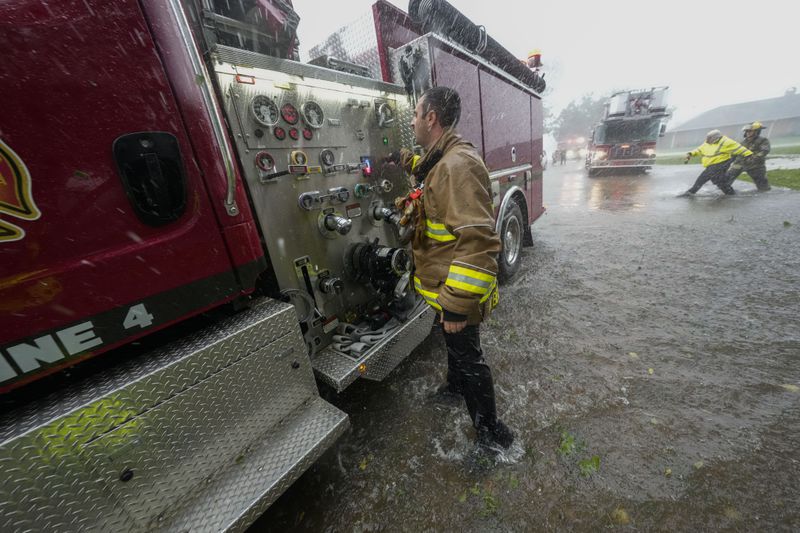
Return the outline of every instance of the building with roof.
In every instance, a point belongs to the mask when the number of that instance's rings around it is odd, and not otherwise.
[[[713,129],[719,129],[725,135],[738,140],[742,138],[742,127],[755,121],[760,121],[766,127],[762,134],[768,137],[773,145],[792,144],[800,144],[800,96],[795,88],[791,88],[781,97],[721,106],[705,112],[670,130],[659,140],[658,149],[663,152],[674,152],[696,147],[703,143],[707,132]]]

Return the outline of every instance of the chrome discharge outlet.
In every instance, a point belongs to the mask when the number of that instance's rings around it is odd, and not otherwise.
[[[375,220],[384,221],[388,222],[394,225],[398,225],[401,218],[401,213],[394,209],[388,208],[382,205],[378,205],[373,209],[372,214]]]
[[[329,231],[344,235],[348,234],[352,227],[352,220],[334,213],[324,215],[323,224],[324,228]]]
[[[339,294],[343,291],[344,287],[344,283],[340,278],[336,277],[328,276],[329,277],[324,277],[319,280],[319,287],[321,291],[325,294]]]

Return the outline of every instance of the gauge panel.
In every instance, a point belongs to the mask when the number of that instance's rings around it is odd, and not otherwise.
[[[313,101],[308,101],[303,104],[301,108],[301,112],[305,123],[311,128],[318,129],[323,126],[325,117],[324,113],[320,105]]]
[[[250,109],[256,121],[265,126],[271,127],[278,123],[280,115],[277,105],[272,99],[265,95],[259,94],[252,99]]]

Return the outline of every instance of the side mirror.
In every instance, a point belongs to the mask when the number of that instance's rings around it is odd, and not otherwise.
[[[659,137],[661,137],[665,136],[666,129],[667,125],[665,124],[661,124],[659,133]]]

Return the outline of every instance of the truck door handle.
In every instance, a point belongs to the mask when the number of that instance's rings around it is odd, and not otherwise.
[[[124,188],[136,214],[142,222],[151,226],[162,226],[178,219],[184,213],[186,204],[186,180],[182,157],[177,139],[174,135],[164,132],[138,132],[121,136],[114,141],[113,148],[114,157]]]

